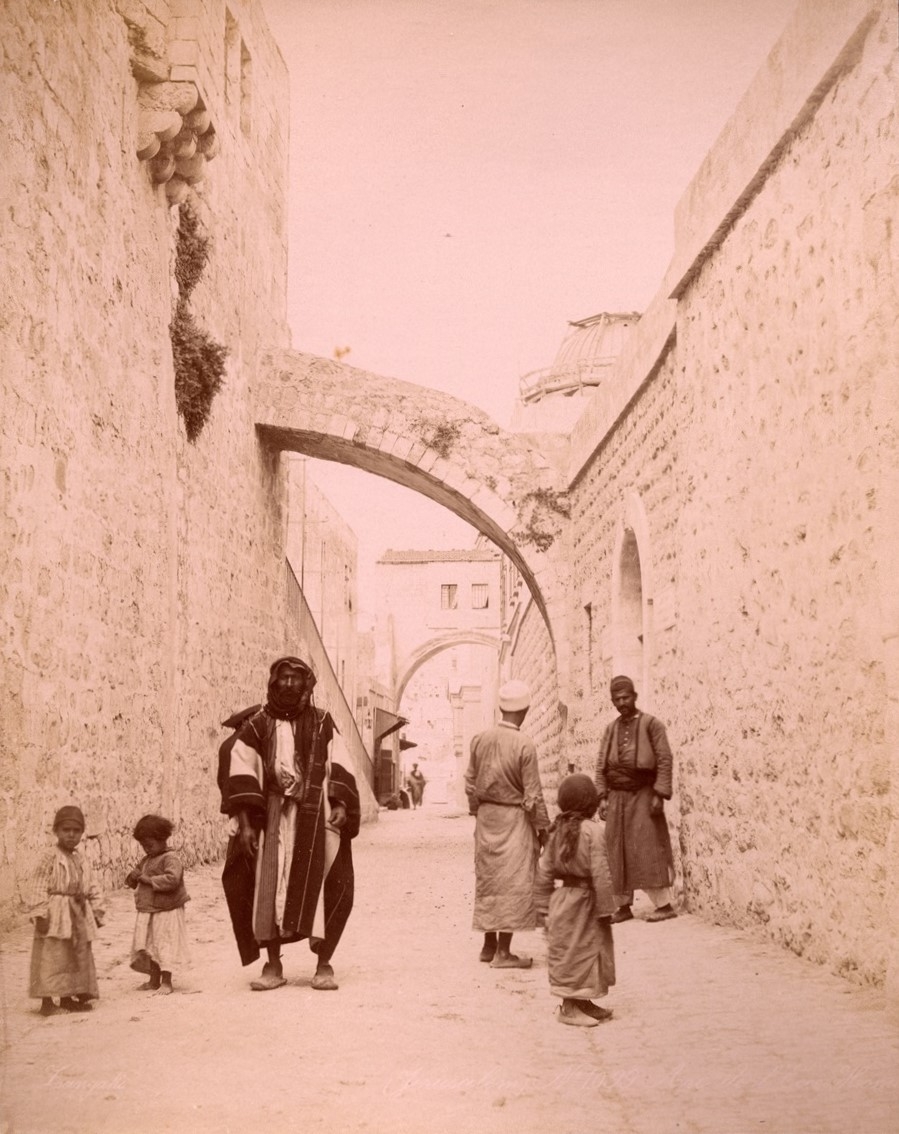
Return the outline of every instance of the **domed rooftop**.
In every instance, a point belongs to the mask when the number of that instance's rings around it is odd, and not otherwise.
[[[597,386],[618,357],[631,327],[640,319],[640,313],[603,313],[569,323],[570,329],[560,346],[552,366],[528,373],[520,379],[520,396],[523,403],[536,402],[551,394],[572,395],[585,387]]]

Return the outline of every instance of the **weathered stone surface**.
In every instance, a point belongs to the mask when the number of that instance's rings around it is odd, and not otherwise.
[[[899,672],[885,640],[896,634],[895,587],[884,581],[898,563],[892,468],[899,466],[895,365],[897,354],[895,233],[881,218],[896,204],[895,173],[885,156],[897,149],[895,18],[883,5],[852,5],[849,52],[828,48],[826,68],[838,57],[841,70],[820,74],[800,127],[791,130],[748,197],[726,203],[727,224],[712,247],[696,235],[719,228],[702,185],[729,185],[745,139],[764,133],[767,121],[758,108],[784,95],[774,80],[753,90],[751,123],[735,118],[684,200],[705,216],[681,217],[684,244],[675,254],[680,291],[673,336],[667,285],[642,339],[640,326],[590,421],[579,423],[569,559],[581,590],[571,609],[572,754],[579,768],[592,768],[603,723],[612,715],[606,687],[613,672],[633,663],[643,706],[666,720],[678,756],[673,809],[685,899],[693,908],[736,925],[762,924],[773,939],[862,983],[882,983],[891,964],[899,1004],[899,906],[889,879],[899,867],[899,768],[894,743]],[[813,45],[830,35],[823,7],[803,2],[788,42]],[[774,56],[791,85],[796,77],[781,53]],[[703,259],[693,272],[687,252],[701,246]],[[626,584],[637,579],[640,593],[629,599]],[[861,44],[852,29],[867,28]]]
[[[191,111],[185,115],[185,127],[199,136],[204,134],[209,130],[212,123],[211,116],[208,110],[204,108],[199,108]]]
[[[135,157],[138,114],[121,17],[111,3],[0,4],[8,118],[17,127],[3,153],[3,178],[14,206],[2,236],[5,285],[0,296],[0,321],[7,330],[0,379],[0,559],[0,681],[3,723],[0,746],[0,915],[11,910],[16,888],[50,840],[49,821],[57,805],[81,802],[90,820],[86,848],[105,885],[118,885],[136,850],[130,830],[142,812],[161,809],[176,822],[178,843],[189,862],[219,854],[223,843],[213,765],[225,715],[259,698],[259,681],[284,635],[279,479],[268,455],[261,455],[245,396],[258,344],[284,345],[286,262],[284,197],[272,188],[260,189],[257,170],[265,169],[269,187],[286,184],[286,153],[276,140],[246,138],[236,122],[215,124],[227,141],[213,207],[195,201],[213,236],[213,254],[191,301],[204,328],[232,351],[226,384],[196,445],[188,445],[175,405],[170,337],[175,230],[168,201]],[[285,65],[264,30],[261,5],[252,0],[239,8],[254,61],[254,97],[273,122],[273,139],[283,138],[288,104]],[[167,108],[177,119],[196,104],[181,93]],[[255,250],[248,264],[237,252],[243,245]],[[224,106],[223,93],[211,88],[210,99]]]
[[[195,85],[187,81],[177,82],[172,81],[153,84],[144,84],[140,89],[138,98],[141,108],[150,111],[172,111],[184,116],[195,108],[199,100],[199,94]]]
[[[139,126],[140,136],[151,134],[155,135],[161,142],[169,141],[175,138],[181,131],[183,123],[180,113],[174,110],[165,110],[146,108],[142,108],[139,117]]]
[[[172,205],[180,204],[188,198],[190,190],[190,186],[179,177],[174,175],[166,180],[165,187],[167,200]]]
[[[154,157],[150,163],[151,176],[154,182],[158,184],[168,182],[175,171],[175,157],[170,153],[162,153]]]
[[[155,133],[149,132],[143,132],[138,135],[138,140],[136,153],[139,160],[148,160],[152,158],[159,152],[161,144],[159,137]]]

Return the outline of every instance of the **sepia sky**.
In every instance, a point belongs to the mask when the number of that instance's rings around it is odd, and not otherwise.
[[[290,316],[294,348],[330,357],[349,347],[343,360],[363,369],[437,388],[472,402],[506,426],[523,373],[550,365],[570,321],[605,311],[643,310],[656,293],[673,251],[673,207],[791,16],[795,0],[264,0],[265,11],[291,73]],[[360,537],[360,561],[388,547],[469,546],[474,532],[428,500],[354,470],[315,462],[323,488]]]

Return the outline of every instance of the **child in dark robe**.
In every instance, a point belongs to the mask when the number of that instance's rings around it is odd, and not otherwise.
[[[152,814],[141,817],[132,833],[145,852],[145,858],[125,878],[126,885],[135,889],[136,922],[132,945],[131,968],[148,976],[148,980],[139,986],[139,990],[169,994],[173,992],[172,971],[190,962],[186,926],[185,905],[189,899],[183,879],[183,867],[180,857],[168,847],[168,840],[173,830],[173,824],[162,816]]]
[[[33,876],[26,902],[28,913],[34,924],[29,996],[41,999],[40,1015],[49,1016],[61,1009],[87,1012],[99,995],[92,945],[104,914],[102,895],[94,883],[89,860],[77,849],[85,830],[84,815],[78,807],[70,805],[58,809],[52,825],[57,845],[43,856]]]
[[[592,780],[584,774],[566,776],[559,787],[557,801],[560,812],[550,828],[547,843],[538,864],[534,895],[539,919],[545,921],[548,943],[548,967],[551,993],[562,999],[558,1019],[566,1025],[591,1027],[611,1018],[612,1012],[593,1003],[594,998],[605,996],[615,981],[614,953],[610,918],[616,907],[613,895],[603,829],[593,818],[598,806],[598,796]]]

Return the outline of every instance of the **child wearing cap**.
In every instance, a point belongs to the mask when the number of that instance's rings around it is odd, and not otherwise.
[[[51,1016],[60,1008],[72,1011],[88,1011],[99,994],[91,943],[103,921],[104,909],[102,896],[93,879],[89,861],[77,848],[84,834],[85,820],[80,808],[69,805],[59,809],[54,817],[53,829],[57,845],[43,857],[34,874],[26,901],[28,913],[35,926],[31,960],[29,996],[41,999],[40,1015]]]
[[[560,812],[550,828],[548,840],[537,869],[534,894],[539,919],[545,919],[548,942],[548,967],[551,993],[562,999],[558,1018],[561,1023],[590,1028],[611,1017],[612,1012],[593,1003],[593,998],[605,996],[615,981],[614,954],[610,918],[615,906],[602,826],[592,820],[599,803],[597,791],[590,777],[575,773],[565,778],[559,786],[557,801]]]

